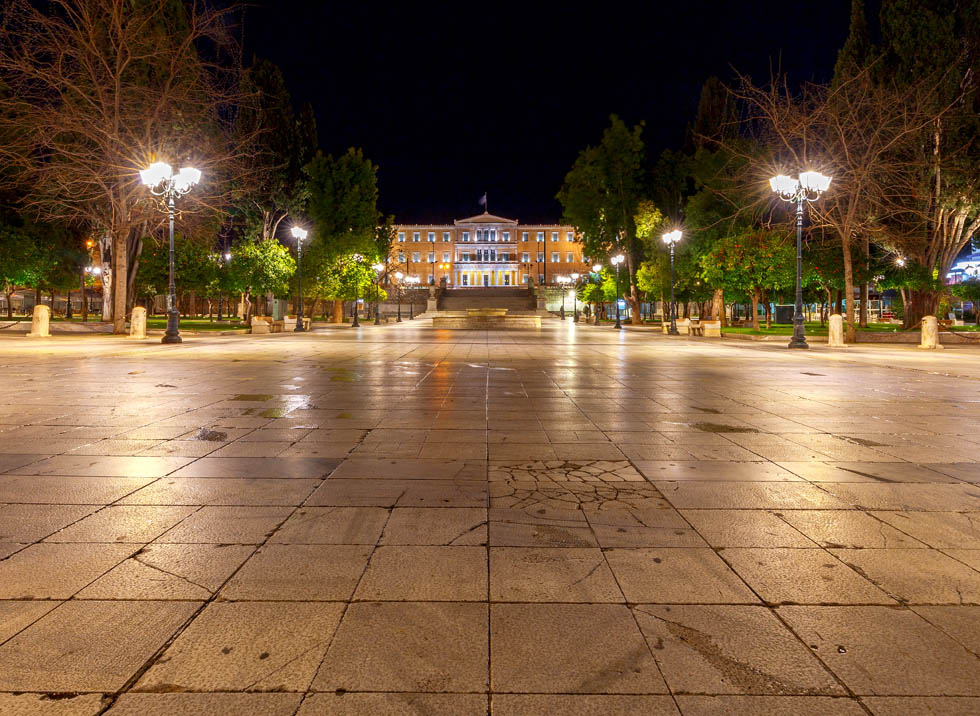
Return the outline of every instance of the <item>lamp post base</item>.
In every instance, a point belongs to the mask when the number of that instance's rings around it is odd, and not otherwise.
[[[303,319],[299,318],[298,317],[296,325],[294,328],[294,332],[306,332]]]
[[[788,343],[788,348],[795,349],[808,349],[809,347],[808,343],[806,342],[805,338],[799,338],[795,337]]]
[[[182,343],[182,339],[179,333],[179,313],[176,310],[168,312],[167,328],[164,335],[160,341],[164,344],[177,344]]]

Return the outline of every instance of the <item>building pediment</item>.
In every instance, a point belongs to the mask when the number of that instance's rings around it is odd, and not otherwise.
[[[487,213],[477,215],[463,219],[454,220],[455,226],[470,225],[503,224],[516,226],[518,224],[517,220],[505,218]]]

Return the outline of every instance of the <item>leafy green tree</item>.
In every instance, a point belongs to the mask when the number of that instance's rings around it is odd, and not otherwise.
[[[636,215],[644,192],[646,151],[642,137],[643,123],[630,128],[618,117],[613,114],[598,146],[583,149],[567,175],[557,197],[563,208],[563,220],[572,225],[583,238],[583,253],[591,257],[605,257],[621,250],[627,258],[625,283],[635,316],[639,316],[639,299],[635,275],[643,256],[642,244],[637,239]]]
[[[976,322],[980,326],[980,279],[976,278],[971,278],[959,284],[952,286],[951,291],[954,296],[962,301],[967,301],[972,303]]]
[[[785,289],[795,284],[795,250],[785,232],[775,230],[755,229],[743,233],[727,237],[716,244],[713,250],[700,258],[703,279],[711,285],[735,292],[743,292],[750,297],[752,305],[752,324],[754,330],[759,330],[758,307],[766,291]]]
[[[246,309],[243,317],[246,322],[251,318],[251,296],[259,294],[285,295],[289,289],[291,279],[297,268],[296,262],[287,248],[277,241],[265,241],[253,239],[241,242],[234,247],[233,256],[227,267],[227,286],[236,293],[242,294]]]

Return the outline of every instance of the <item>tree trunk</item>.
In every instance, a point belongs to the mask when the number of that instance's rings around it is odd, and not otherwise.
[[[112,306],[113,334],[122,335],[126,333],[126,320],[128,261],[127,242],[128,236],[118,229],[112,236],[112,245],[113,275]]]
[[[751,294],[752,320],[752,327],[754,331],[759,331],[760,329],[758,314],[758,306],[760,299],[760,290],[753,290]]]
[[[853,268],[849,240],[850,236],[844,236],[842,242],[842,247],[844,270],[844,295],[846,315],[845,322],[845,342],[849,343],[853,343],[856,337],[855,326],[854,293]]]
[[[130,315],[136,299],[136,275],[138,270],[140,258],[143,246],[142,240],[140,237],[142,232],[135,232],[131,240],[127,242],[127,248],[129,260],[127,274],[127,298],[126,307],[127,315]]]
[[[112,241],[110,235],[106,235],[99,239],[100,263],[100,273],[102,304],[101,321],[111,321],[113,316],[112,285]]]
[[[907,301],[904,308],[904,328],[910,328],[920,323],[925,315],[936,315],[941,297],[941,291],[909,289]]]
[[[246,326],[250,326],[250,321],[252,314],[252,304],[250,298],[250,288],[242,294],[243,313],[242,318]]]
[[[723,289],[715,289],[713,293],[711,313],[712,320],[720,320],[723,328],[726,326],[725,313],[724,294]]]
[[[332,306],[332,314],[330,319],[330,323],[343,323],[344,317],[343,300],[335,299]]]

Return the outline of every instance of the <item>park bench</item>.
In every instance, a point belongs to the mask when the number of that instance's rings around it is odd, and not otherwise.
[[[689,329],[690,335],[700,336],[704,336],[704,329],[703,322],[699,321],[691,321],[689,325]]]

